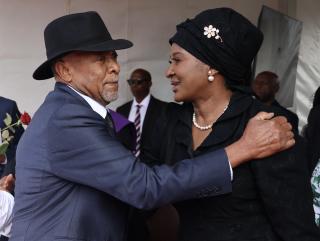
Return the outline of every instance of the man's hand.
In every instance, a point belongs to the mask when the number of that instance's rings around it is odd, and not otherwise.
[[[280,116],[273,118],[273,113],[260,112],[255,117],[251,118],[247,125],[242,137],[236,142],[232,144],[225,149],[230,162],[232,167],[238,166],[240,164],[248,160],[261,158],[269,156],[275,153],[286,149],[294,145],[294,135],[292,131],[292,127],[290,123],[288,123],[285,117]]]
[[[0,190],[3,190],[8,192],[12,192],[14,188],[15,183],[15,179],[12,174],[8,174],[10,175],[5,176],[0,179]]]

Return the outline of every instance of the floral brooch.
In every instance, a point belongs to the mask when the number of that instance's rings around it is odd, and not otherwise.
[[[205,26],[204,29],[204,35],[208,37],[207,38],[211,39],[209,38],[213,37],[218,40],[219,38],[220,42],[224,42],[223,41],[219,34],[219,29],[214,27],[211,25],[207,26],[209,27]]]

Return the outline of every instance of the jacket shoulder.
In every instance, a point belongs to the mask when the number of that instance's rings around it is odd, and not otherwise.
[[[116,112],[122,113],[120,112],[123,111],[131,107],[132,103],[132,99],[131,101],[127,102],[120,106],[116,108]]]
[[[155,96],[151,96],[151,101],[152,101],[158,105],[163,106],[165,106],[169,103],[164,101],[163,101],[154,97]]]
[[[10,107],[16,106],[16,102],[13,100],[0,96],[0,100],[1,106],[5,106]]]

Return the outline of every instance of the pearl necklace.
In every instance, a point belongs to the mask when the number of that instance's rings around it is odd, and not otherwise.
[[[197,123],[196,118],[195,112],[193,112],[192,121],[194,126],[202,131],[205,131],[212,128],[213,124],[217,121],[214,121],[210,124],[205,126],[201,126],[201,125]],[[229,105],[229,103],[228,103],[223,110],[223,112],[221,113],[217,119],[221,117],[220,116],[222,116],[227,109]]]

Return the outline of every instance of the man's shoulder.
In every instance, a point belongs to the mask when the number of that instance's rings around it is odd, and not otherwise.
[[[154,97],[154,96],[151,95],[150,99],[150,103],[151,101],[157,104],[163,106],[165,106],[169,103],[167,102],[166,102]]]
[[[133,101],[132,100],[128,102],[127,102],[116,108],[116,111],[120,113],[121,113],[121,111],[125,110],[131,107]]]
[[[7,107],[5,108],[16,106],[16,102],[13,100],[0,96],[0,106],[3,107]]]
[[[45,120],[51,123],[57,119],[65,118],[74,119],[71,117],[79,117],[80,113],[84,113],[89,114],[94,112],[87,102],[75,93],[73,94],[71,88],[70,91],[68,89],[62,90],[57,88],[50,92],[46,97],[44,101],[34,115],[33,122],[38,119],[41,123]]]

